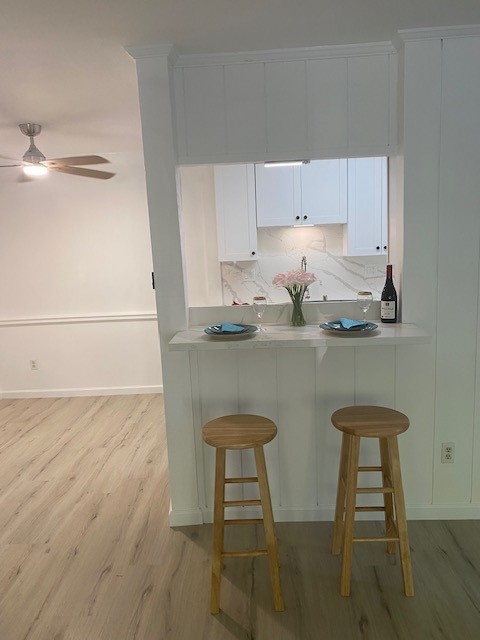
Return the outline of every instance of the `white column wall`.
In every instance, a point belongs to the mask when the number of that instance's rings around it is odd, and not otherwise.
[[[198,499],[189,360],[187,354],[169,352],[167,346],[174,333],[187,327],[187,317],[177,196],[176,173],[177,152],[174,136],[174,125],[171,94],[172,88],[170,59],[171,47],[167,45],[163,47],[132,47],[128,52],[136,59],[142,126],[148,204],[156,287],[157,315],[161,349],[169,466],[171,506],[176,515],[176,524],[200,522],[201,516],[198,506]]]
[[[405,355],[403,365],[405,380],[409,370],[412,376],[404,391],[415,394],[424,421],[421,428],[431,432],[432,503],[446,508],[480,503],[480,492],[477,353],[479,337],[478,316],[479,293],[480,185],[478,174],[480,158],[480,37],[464,37],[405,42],[405,253],[403,283],[403,319],[430,329],[434,337],[433,345]],[[443,442],[455,442],[455,464],[441,464],[441,447]]]

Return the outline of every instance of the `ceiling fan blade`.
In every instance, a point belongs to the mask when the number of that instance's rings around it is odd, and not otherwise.
[[[49,159],[43,163],[48,166],[50,163],[64,165],[89,165],[96,164],[109,163],[110,161],[100,156],[94,155],[90,155],[88,156],[81,156]]]
[[[72,167],[59,165],[53,165],[49,166],[49,170],[68,174],[94,178],[106,180],[114,176],[114,173],[76,167]]]
[[[19,167],[23,165],[19,164],[10,164],[8,165],[0,165],[0,168],[15,167]]]

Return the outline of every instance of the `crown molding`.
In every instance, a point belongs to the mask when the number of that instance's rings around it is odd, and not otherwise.
[[[174,63],[177,57],[177,51],[175,45],[171,44],[156,44],[152,45],[140,45],[126,46],[124,47],[126,51],[132,58],[136,60],[148,58],[152,58],[167,57],[172,64]]]
[[[455,26],[439,27],[423,28],[407,29],[398,31],[398,36],[403,42],[410,41],[430,39],[439,39],[451,37],[459,37],[476,36],[480,35],[480,25],[465,25],[461,26]]]
[[[191,54],[179,55],[175,63],[175,67],[184,67],[231,64],[262,62],[289,61],[360,56],[397,53],[391,41],[371,43],[342,45],[322,46],[305,48],[279,49],[259,51],[209,54]]]

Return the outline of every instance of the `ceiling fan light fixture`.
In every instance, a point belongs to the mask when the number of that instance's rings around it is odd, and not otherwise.
[[[38,163],[34,164],[23,165],[23,171],[25,175],[30,176],[45,176],[48,172],[48,168],[41,164]]]

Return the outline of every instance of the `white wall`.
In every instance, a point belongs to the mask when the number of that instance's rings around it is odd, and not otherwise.
[[[3,169],[1,184],[2,210],[0,217],[0,349],[3,372],[0,379],[0,392],[5,396],[38,395],[74,395],[78,393],[110,393],[161,389],[159,344],[155,319],[155,301],[151,283],[152,260],[142,155],[134,153],[108,155],[115,177],[106,181],[56,174],[34,181],[18,182],[19,168]],[[30,359],[38,360],[38,371],[31,371]]]
[[[178,176],[181,196],[179,205],[182,234],[182,254],[183,252],[188,305],[193,307],[204,306],[214,306],[222,304],[221,266],[218,260],[213,166],[203,166],[180,167]]]

